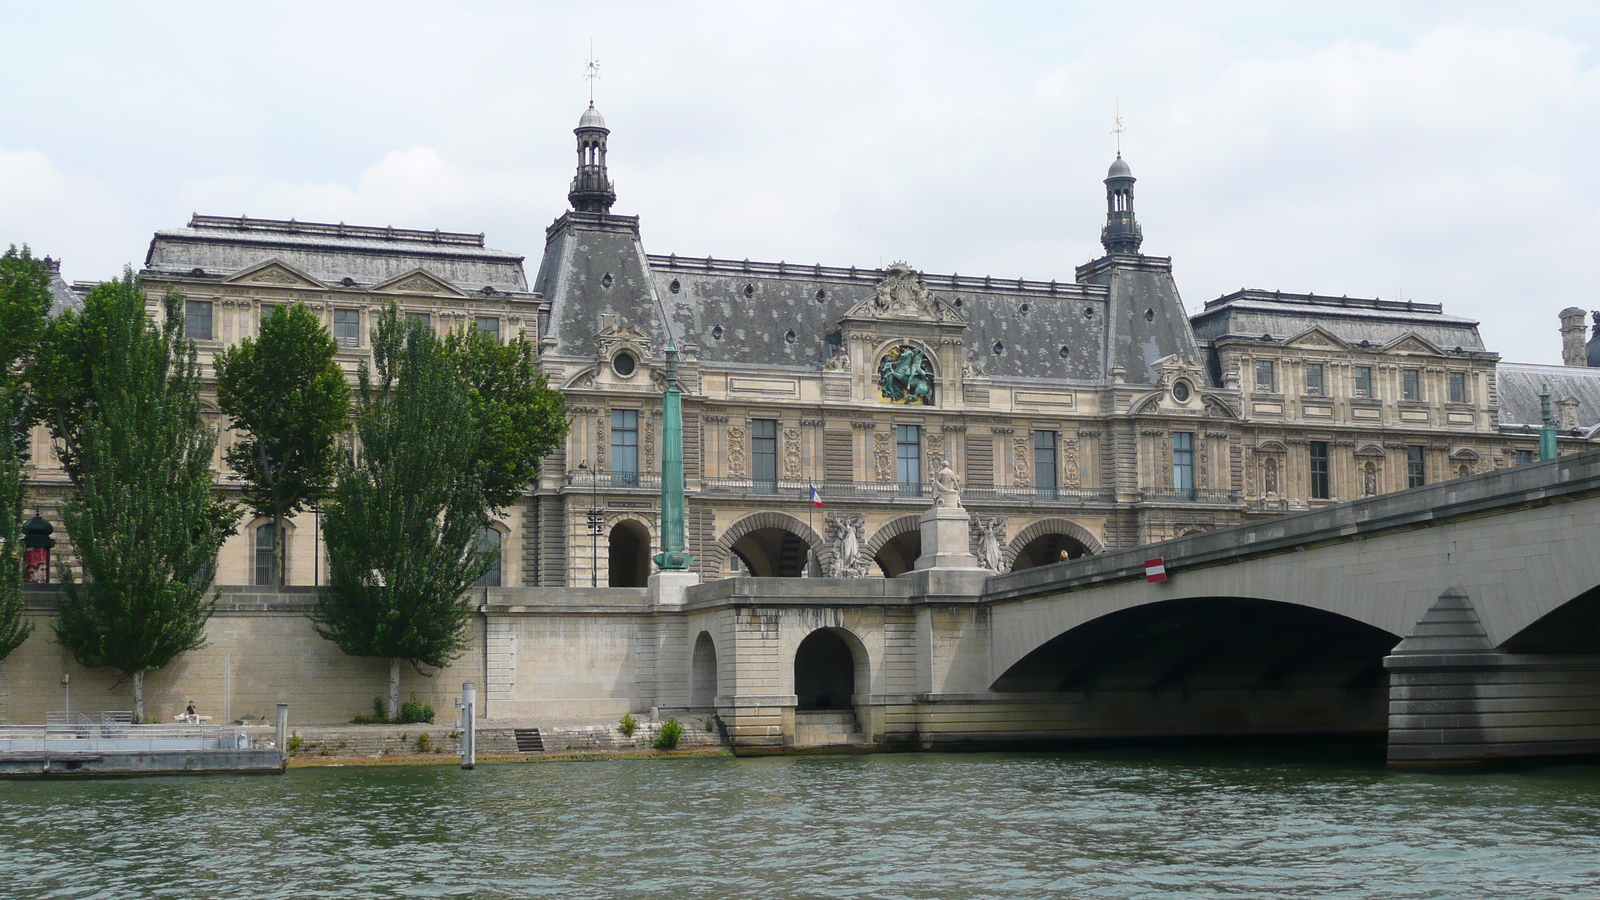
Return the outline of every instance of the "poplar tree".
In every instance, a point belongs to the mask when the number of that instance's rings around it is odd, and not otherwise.
[[[286,561],[283,520],[326,495],[337,467],[336,437],[345,429],[349,408],[349,387],[335,357],[338,347],[326,328],[302,302],[279,310],[262,324],[259,340],[247,339],[215,356],[218,404],[240,436],[226,451],[227,462],[244,480],[244,502],[256,515],[272,519],[274,583],[283,585]]]
[[[324,506],[324,531],[330,557],[330,579],[311,618],[317,631],[350,655],[388,659],[390,664],[388,717],[398,719],[401,665],[443,667],[461,653],[472,610],[465,593],[496,561],[494,554],[477,553],[477,538],[490,510],[481,473],[474,463],[480,440],[471,408],[472,392],[458,362],[436,335],[420,322],[403,322],[393,304],[381,314],[374,341],[374,373],[364,363],[359,372],[356,408],[358,455],[342,468],[330,501]]]
[[[88,294],[82,314],[67,312],[48,325],[36,370],[62,374],[62,381],[41,392],[42,413],[51,430],[76,490],[62,511],[85,581],[67,580],[67,594],[54,628],[57,640],[86,668],[111,666],[132,680],[135,720],[144,720],[143,674],[163,667],[177,655],[204,646],[204,626],[215,608],[216,594],[208,595],[220,546],[233,531],[239,511],[216,496],[211,463],[218,435],[201,419],[201,373],[193,342],[183,338],[182,297],[174,291],[166,294],[159,327],[146,316],[144,292],[130,271],[122,279],[97,286]]]
[[[24,512],[25,464],[30,421],[26,413],[26,394],[22,373],[33,358],[51,304],[50,273],[44,261],[33,257],[28,247],[18,248],[13,245],[0,258],[0,661],[30,636],[33,627],[23,621],[21,520]]]

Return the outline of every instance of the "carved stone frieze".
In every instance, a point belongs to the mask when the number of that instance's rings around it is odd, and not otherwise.
[[[874,440],[874,455],[876,480],[881,483],[892,483],[895,479],[894,453],[890,434],[878,432],[873,434]]]
[[[726,430],[727,435],[726,458],[729,477],[742,478],[746,473],[746,458],[747,450],[745,444],[746,428],[741,425],[730,425]]]
[[[1032,487],[1032,469],[1030,463],[1030,453],[1029,440],[1024,437],[1015,437],[1012,442],[1013,448],[1014,482],[1017,487]]]
[[[783,435],[783,466],[784,478],[790,480],[797,480],[801,478],[801,454],[800,431],[798,427],[785,428]]]

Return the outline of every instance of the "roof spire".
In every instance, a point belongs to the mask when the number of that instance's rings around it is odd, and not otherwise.
[[[598,60],[594,58],[592,37],[591,37],[589,58],[586,63],[584,78],[588,81],[589,95],[589,107],[594,108],[594,82],[600,78],[599,69],[600,65]]]
[[[1114,118],[1114,126],[1111,132],[1115,137],[1116,145],[1116,155],[1119,160],[1121,158],[1120,145],[1120,139],[1125,130],[1124,122],[1120,114],[1120,99],[1116,101],[1116,110]]]

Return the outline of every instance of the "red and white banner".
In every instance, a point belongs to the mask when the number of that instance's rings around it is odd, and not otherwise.
[[[1164,558],[1160,557],[1145,560],[1145,570],[1147,582],[1154,583],[1163,582],[1167,580],[1166,569],[1164,563]]]

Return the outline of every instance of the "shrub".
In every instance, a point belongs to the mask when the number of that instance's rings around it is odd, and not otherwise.
[[[420,723],[433,724],[435,716],[435,709],[429,704],[418,701],[414,694],[409,700],[401,704],[400,715],[394,724],[411,724]]]
[[[418,736],[415,742],[415,748],[417,753],[426,753],[431,752],[432,744],[430,735],[426,732],[422,732]]]
[[[301,735],[297,731],[290,734],[286,742],[286,749],[289,755],[295,755],[299,753],[304,745],[304,741]]]
[[[666,720],[662,725],[659,733],[653,743],[653,747],[658,750],[672,750],[677,747],[681,739],[683,731],[681,723],[674,717]]]
[[[624,736],[631,738],[636,732],[638,725],[636,718],[629,713],[625,713],[619,721],[619,727]]]

